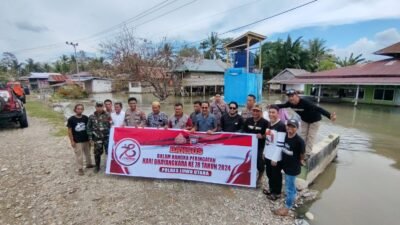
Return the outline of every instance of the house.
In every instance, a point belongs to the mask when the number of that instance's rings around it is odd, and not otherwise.
[[[389,58],[377,61],[349,66],[336,69],[306,74],[295,78],[285,82],[287,84],[306,84],[305,90],[305,94],[311,94],[317,96],[319,101],[334,99],[343,102],[353,102],[355,106],[359,103],[400,106],[400,42],[375,52],[375,54],[389,57]]]
[[[96,77],[91,74],[87,72],[82,72],[82,73],[70,75],[69,79],[76,83],[81,83],[81,85],[87,93],[108,93],[112,92],[112,79],[104,78],[100,77]]]
[[[287,81],[291,80],[295,78],[310,73],[307,71],[302,69],[286,68],[279,73],[269,81],[268,82],[270,91],[275,92],[281,93],[287,91],[285,90],[294,89],[302,93],[304,92],[304,89],[305,85],[303,84],[287,84],[286,80]]]
[[[49,88],[49,86],[54,84],[66,82],[64,81],[68,78],[66,76],[59,73],[41,73],[31,72],[28,77],[31,91],[32,90],[37,90]]]
[[[130,93],[142,94],[143,93],[154,93],[155,90],[151,83],[155,84],[159,84],[162,86],[166,83],[166,92],[172,93],[174,90],[173,73],[167,69],[162,67],[149,67],[143,66],[139,68],[139,73],[143,75],[136,74],[132,76],[137,78],[135,79],[130,79],[128,88]],[[147,76],[144,80],[141,76]]]
[[[200,59],[185,59],[182,65],[177,68],[174,72],[178,75],[180,82],[181,91],[181,95],[185,96],[188,95],[192,96],[196,94],[201,94],[203,95],[212,93],[223,92],[224,88],[224,73],[228,66],[226,63],[220,60]]]
[[[167,88],[169,92],[179,93],[183,96],[192,96],[198,94],[204,95],[207,93],[223,92],[224,82],[224,72],[228,65],[220,60],[200,59],[184,59],[182,64],[177,67],[173,72],[160,71],[159,76],[156,70],[153,74],[154,78],[165,79],[168,84]],[[154,92],[154,89],[148,81],[143,81],[135,80],[129,82],[129,93],[150,93]],[[166,75],[164,77],[160,74]]]

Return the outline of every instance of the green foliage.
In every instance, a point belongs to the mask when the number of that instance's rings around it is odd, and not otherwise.
[[[354,65],[359,63],[365,61],[365,58],[362,58],[362,54],[360,54],[355,57],[354,56],[352,52],[349,57],[350,58],[345,57],[344,59],[340,59],[338,56],[336,59],[336,65],[337,63],[340,67],[344,67]]]
[[[65,85],[57,89],[56,94],[55,92],[54,97],[58,98],[71,99],[79,99],[86,98],[88,97],[88,93],[81,88],[80,86],[74,85]]]
[[[328,57],[328,58],[321,60],[319,66],[318,71],[322,71],[327,70],[336,69],[337,67],[336,62],[335,64],[335,59],[332,57]]]
[[[178,55],[181,57],[196,58],[200,57],[201,53],[199,51],[196,47],[191,47],[187,45],[185,45],[179,50]]]
[[[225,60],[227,55],[227,53],[225,49],[224,50],[224,45],[228,43],[234,39],[230,38],[225,38],[221,39],[216,32],[212,32],[208,38],[208,39],[201,42],[198,48],[202,51],[204,58],[209,59],[220,59]]]
[[[290,68],[303,69],[312,72],[335,68],[336,66],[329,49],[325,46],[325,40],[316,38],[306,42],[302,41],[302,37],[293,40],[289,34],[286,40],[279,39],[273,42],[267,42],[262,45],[262,63],[264,79],[268,80],[270,79],[286,68]],[[259,56],[257,54],[255,63],[258,64],[258,60]]]

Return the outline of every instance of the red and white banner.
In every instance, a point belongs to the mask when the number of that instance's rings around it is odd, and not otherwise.
[[[183,130],[123,127],[111,129],[109,145],[108,154],[106,173],[109,174],[167,179],[177,179],[198,181],[230,185],[252,187],[256,187],[256,181],[257,141],[255,135],[250,134],[230,133],[216,133],[211,135],[200,132],[192,133]]]

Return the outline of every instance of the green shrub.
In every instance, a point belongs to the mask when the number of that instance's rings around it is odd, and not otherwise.
[[[56,98],[75,99],[79,99],[86,98],[88,97],[88,93],[81,87],[77,85],[66,85],[57,89],[56,93],[55,91],[55,96]]]

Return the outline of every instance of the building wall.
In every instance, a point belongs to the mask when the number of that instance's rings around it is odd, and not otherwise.
[[[94,93],[107,93],[112,92],[112,81],[110,80],[99,80],[95,79],[90,83],[92,83],[91,92]]]
[[[146,82],[129,82],[129,93],[150,93],[154,92],[154,88],[149,84]]]
[[[182,81],[182,86],[207,86],[224,85],[224,74],[222,73],[207,73],[191,72],[184,75]]]
[[[304,89],[305,85],[303,84],[287,84],[286,86],[286,90],[281,90],[283,91],[290,90],[288,89],[293,89],[300,92],[301,93],[305,92],[304,91]]]
[[[392,86],[372,85],[360,85],[360,90],[364,90],[364,97],[358,99],[358,103],[383,105],[400,106],[400,86]],[[324,94],[329,93],[327,94],[331,95],[326,97],[339,98],[337,95],[333,96],[332,94],[335,90],[344,89],[352,89],[356,90],[358,86],[354,85],[323,85],[322,88],[321,96],[324,97]],[[394,96],[393,100],[380,100],[374,99],[375,89],[379,89],[392,90],[394,91]],[[347,102],[351,103],[354,102],[354,97],[341,97],[340,100],[342,102]],[[311,95],[312,89],[312,85],[307,84],[305,87],[305,95]],[[327,88],[331,91],[326,91]],[[318,88],[316,94],[316,96],[318,92]]]

